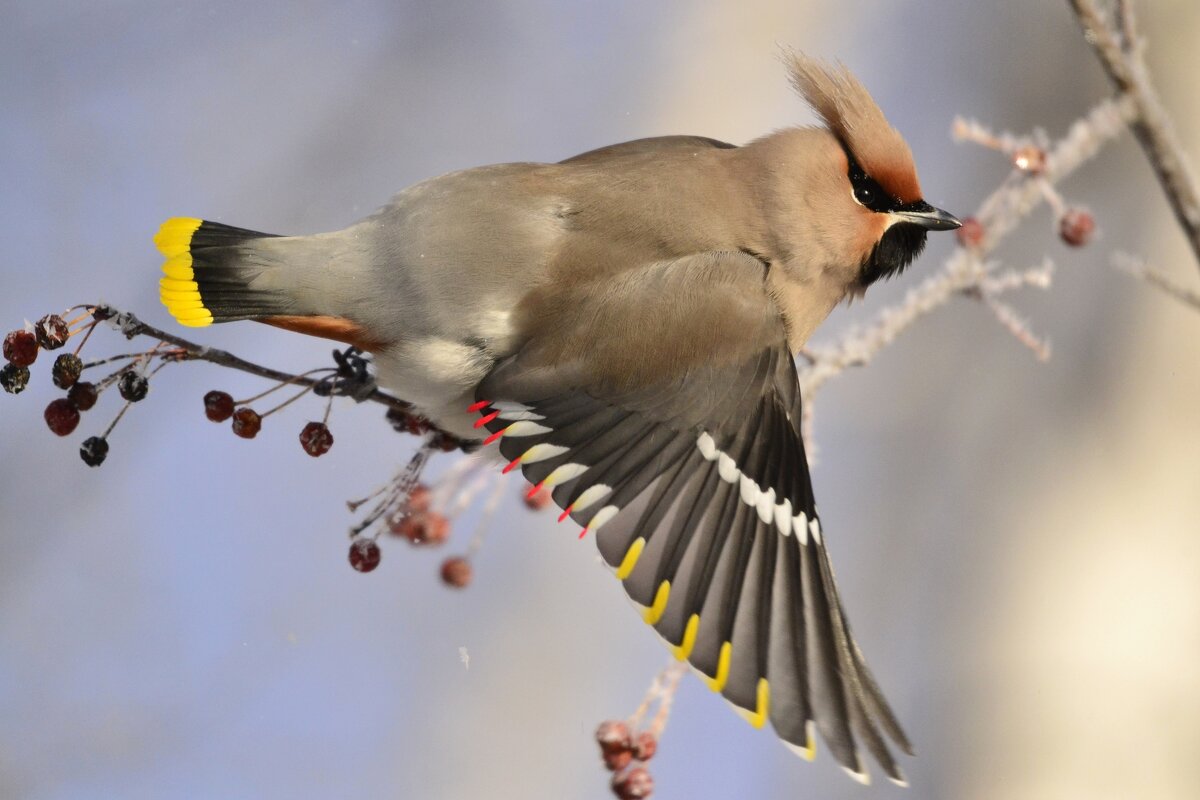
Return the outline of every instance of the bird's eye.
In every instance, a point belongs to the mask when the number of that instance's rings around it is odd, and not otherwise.
[[[870,207],[876,199],[875,194],[871,186],[864,184],[860,184],[854,188],[854,195],[857,201],[864,206]]]

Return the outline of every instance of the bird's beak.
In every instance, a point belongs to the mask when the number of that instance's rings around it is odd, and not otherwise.
[[[891,212],[899,221],[917,225],[926,229],[935,231],[952,230],[959,228],[962,223],[950,213],[921,202],[905,209]]]

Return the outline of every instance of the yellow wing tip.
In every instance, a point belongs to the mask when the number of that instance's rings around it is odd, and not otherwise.
[[[647,624],[653,625],[657,624],[665,611],[669,597],[670,589],[670,581],[664,580],[659,586],[656,592],[652,606],[644,612],[644,619]]]
[[[621,563],[616,572],[616,577],[620,580],[625,580],[631,574],[635,567],[645,545],[646,541],[644,537],[639,537],[631,545],[623,558]]]
[[[726,684],[728,678],[731,656],[731,642],[727,641],[722,644],[719,654],[718,665],[716,675],[711,677],[704,676],[705,683],[709,689],[715,692],[722,692]]]
[[[686,625],[682,641],[679,646],[673,646],[671,649],[675,658],[680,661],[684,661],[688,659],[694,647],[696,640],[700,618],[698,614],[693,614],[689,619]]]

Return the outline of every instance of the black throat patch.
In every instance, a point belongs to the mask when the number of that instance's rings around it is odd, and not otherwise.
[[[925,246],[927,233],[926,229],[916,224],[901,222],[892,225],[880,239],[862,264],[857,282],[864,289],[882,278],[888,278],[900,273],[916,259]]]

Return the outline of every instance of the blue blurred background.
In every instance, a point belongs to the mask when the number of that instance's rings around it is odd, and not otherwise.
[[[110,396],[64,441],[45,431],[40,411],[55,394],[42,361],[26,395],[0,398],[0,797],[11,798],[609,797],[591,733],[600,720],[628,715],[668,655],[630,609],[589,543],[520,505],[514,481],[466,592],[444,590],[435,575],[441,558],[466,546],[471,518],[437,554],[387,541],[381,568],[364,577],[345,565],[346,499],[368,492],[408,456],[412,441],[387,433],[377,407],[334,406],[335,448],[318,461],[301,454],[295,434],[322,410],[315,400],[269,418],[259,439],[247,443],[203,419],[200,398],[211,387],[253,395],[264,382],[202,364],[167,368],[115,432],[108,462],[93,472],[76,455],[80,437],[99,432],[117,408]],[[929,201],[966,216],[1007,171],[998,155],[949,141],[956,112],[1022,132],[1039,125],[1056,134],[1110,90],[1063,3],[842,0],[707,2],[191,2],[16,0],[0,7],[0,330],[78,302],[109,301],[175,331],[157,300],[158,258],[149,239],[164,217],[189,214],[282,234],[340,229],[414,181],[456,168],[501,161],[559,159],[615,140],[687,132],[738,142],[812,117],[785,84],[777,42],[846,62],[912,143]],[[1200,317],[1107,267],[1111,250],[1135,251],[1196,285],[1196,270],[1135,144],[1127,137],[1061,188],[1094,210],[1103,230],[1095,246],[1068,252],[1042,211],[997,254],[1017,268],[1051,257],[1060,267],[1053,290],[1010,298],[1054,346],[1054,359],[1040,365],[977,305],[964,299],[926,319],[870,367],[841,377],[818,397],[816,486],[835,564],[858,637],[920,754],[903,762],[914,788],[858,787],[824,753],[807,765],[686,677],[653,768],[661,797],[1185,797],[1200,788]],[[1200,158],[1199,7],[1190,0],[1164,0],[1144,10],[1153,70],[1194,159]],[[204,329],[198,339],[296,372],[326,361],[328,344],[249,324]],[[825,341],[894,300],[951,252],[944,235],[906,278],[835,314],[813,341]],[[115,353],[123,344],[102,331],[84,352]]]

